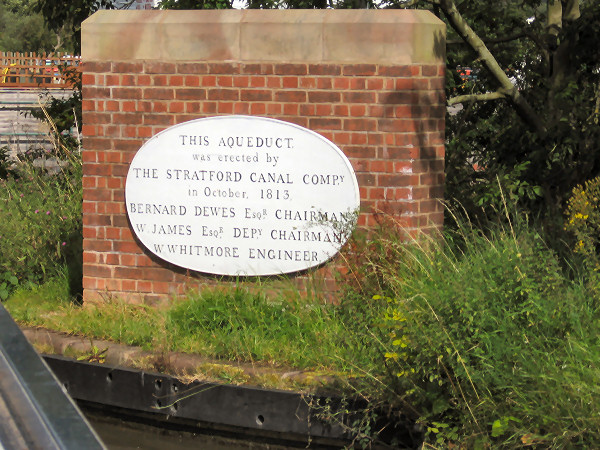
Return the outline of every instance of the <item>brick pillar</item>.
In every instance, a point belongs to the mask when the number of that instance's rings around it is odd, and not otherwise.
[[[355,170],[360,187],[361,207],[359,226],[373,226],[379,213],[391,214],[410,232],[441,229],[444,215],[439,201],[443,196],[444,166],[444,66],[445,26],[429,12],[412,10],[242,10],[224,11],[100,11],[83,23],[83,40],[84,228],[84,299],[91,302],[112,294],[137,302],[161,302],[188,289],[224,282],[176,267],[159,260],[136,241],[129,226],[124,201],[125,178],[133,156],[148,138],[172,125],[197,118],[235,114],[265,116],[302,125],[330,139],[347,155]],[[327,267],[295,277],[299,286],[318,275],[325,279],[326,289],[335,289]]]

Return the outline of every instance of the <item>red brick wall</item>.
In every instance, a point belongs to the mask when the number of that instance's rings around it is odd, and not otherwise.
[[[372,64],[341,65],[249,63],[97,62],[89,61],[84,64],[83,84],[84,184],[84,285],[86,301],[97,298],[105,292],[148,300],[183,291],[208,280],[189,278],[156,260],[135,241],[127,219],[124,200],[124,186],[129,162],[147,139],[171,125],[203,117],[233,114],[266,116],[294,123],[318,132],[339,146],[353,164],[360,187],[362,213],[358,225],[374,225],[377,212],[391,213],[408,229],[441,228],[444,213],[438,200],[443,196],[444,168],[444,65],[385,66]]]
[[[348,157],[357,175],[361,200],[360,226],[375,225],[377,214],[390,214],[409,231],[441,229],[444,212],[439,201],[443,196],[444,168],[444,119],[445,113],[443,56],[438,56],[425,63],[355,63],[317,62],[284,63],[257,61],[228,62],[215,58],[204,62],[137,59],[117,60],[86,58],[84,39],[83,91],[84,177],[84,299],[91,302],[114,294],[134,301],[159,302],[189,289],[222,282],[215,278],[187,271],[162,261],[136,242],[128,222],[124,200],[125,179],[130,161],[147,139],[170,126],[196,118],[236,114],[264,116],[294,123],[319,133],[334,142]],[[306,290],[315,279],[323,281],[328,292],[335,288],[330,270],[326,267],[295,277],[296,284]]]

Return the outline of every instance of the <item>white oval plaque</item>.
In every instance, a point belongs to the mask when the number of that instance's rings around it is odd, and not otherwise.
[[[156,135],[143,145],[134,157],[128,172],[125,191],[126,209],[135,235],[155,255],[175,265],[201,272],[223,275],[245,276],[270,275],[295,272],[319,265],[335,255],[347,240],[355,224],[360,202],[357,180],[348,159],[332,142],[314,132],[299,126],[274,119],[246,116],[222,116],[195,120],[174,126]]]

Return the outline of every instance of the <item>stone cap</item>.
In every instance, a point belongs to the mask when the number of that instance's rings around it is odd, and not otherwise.
[[[359,10],[151,10],[147,11],[107,10],[99,11],[82,23],[82,59],[89,61],[159,60],[164,61],[229,61],[339,63],[379,63],[388,65],[423,64],[443,64],[445,60],[445,24],[430,12],[421,10]]]

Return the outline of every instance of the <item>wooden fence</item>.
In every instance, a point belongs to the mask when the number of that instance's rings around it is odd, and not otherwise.
[[[79,66],[81,62],[80,56],[75,56],[58,53],[44,54],[9,52],[0,52],[0,88],[45,88],[49,89],[58,88],[73,88],[71,77],[67,73],[74,70],[79,70]]]

